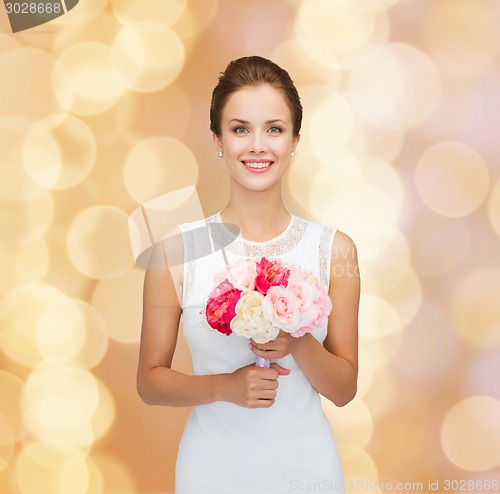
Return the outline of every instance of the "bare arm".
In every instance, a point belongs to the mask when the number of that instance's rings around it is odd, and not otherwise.
[[[198,375],[189,375],[175,371],[171,367],[177,340],[180,317],[182,312],[178,296],[182,291],[182,265],[170,269],[147,270],[145,278],[143,300],[143,316],[137,380],[138,393],[145,403],[152,405],[179,406],[192,406],[218,401],[226,401],[248,407],[270,407],[275,401],[278,374],[289,373],[275,365],[272,369],[263,369],[252,366],[244,367],[230,374]]]

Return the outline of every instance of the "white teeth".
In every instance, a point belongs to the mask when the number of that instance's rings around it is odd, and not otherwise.
[[[251,168],[258,169],[266,168],[270,166],[271,164],[271,162],[264,162],[260,163],[252,162],[245,162],[245,165]]]

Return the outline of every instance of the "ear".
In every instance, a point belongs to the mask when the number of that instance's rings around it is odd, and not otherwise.
[[[212,135],[217,151],[222,151],[223,147],[222,139],[212,132]]]
[[[301,135],[299,134],[297,134],[297,135],[293,137],[292,142],[292,151],[295,151],[298,144],[300,140]]]

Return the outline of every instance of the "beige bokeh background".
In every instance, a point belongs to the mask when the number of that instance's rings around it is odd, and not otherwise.
[[[227,197],[227,179],[222,160],[217,158],[208,128],[209,99],[218,74],[231,59],[252,53],[271,58],[288,69],[300,92],[305,110],[302,138],[284,187],[287,203],[294,213],[339,227],[356,241],[363,275],[360,311],[360,376],[358,397],[342,410],[324,402],[338,441],[350,492],[427,491],[429,482],[468,481],[468,489],[499,491],[500,441],[500,179],[498,130],[500,126],[500,2],[494,0],[296,0],[239,2],[234,0],[82,0],[70,13],[48,24],[12,35],[4,9],[0,9],[0,492],[30,494],[173,492],[176,449],[189,410],[148,407],[136,396],[135,379],[141,316],[142,271],[134,265],[128,230],[128,216],[143,204],[163,194],[194,185],[204,215],[221,210]],[[174,367],[189,372],[189,355],[181,335]],[[176,198],[162,206],[178,211],[184,204]]]

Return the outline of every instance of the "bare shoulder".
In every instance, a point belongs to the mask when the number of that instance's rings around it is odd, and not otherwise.
[[[336,264],[355,263],[357,264],[357,249],[355,244],[351,237],[339,230],[335,234],[332,249],[332,263]]]

